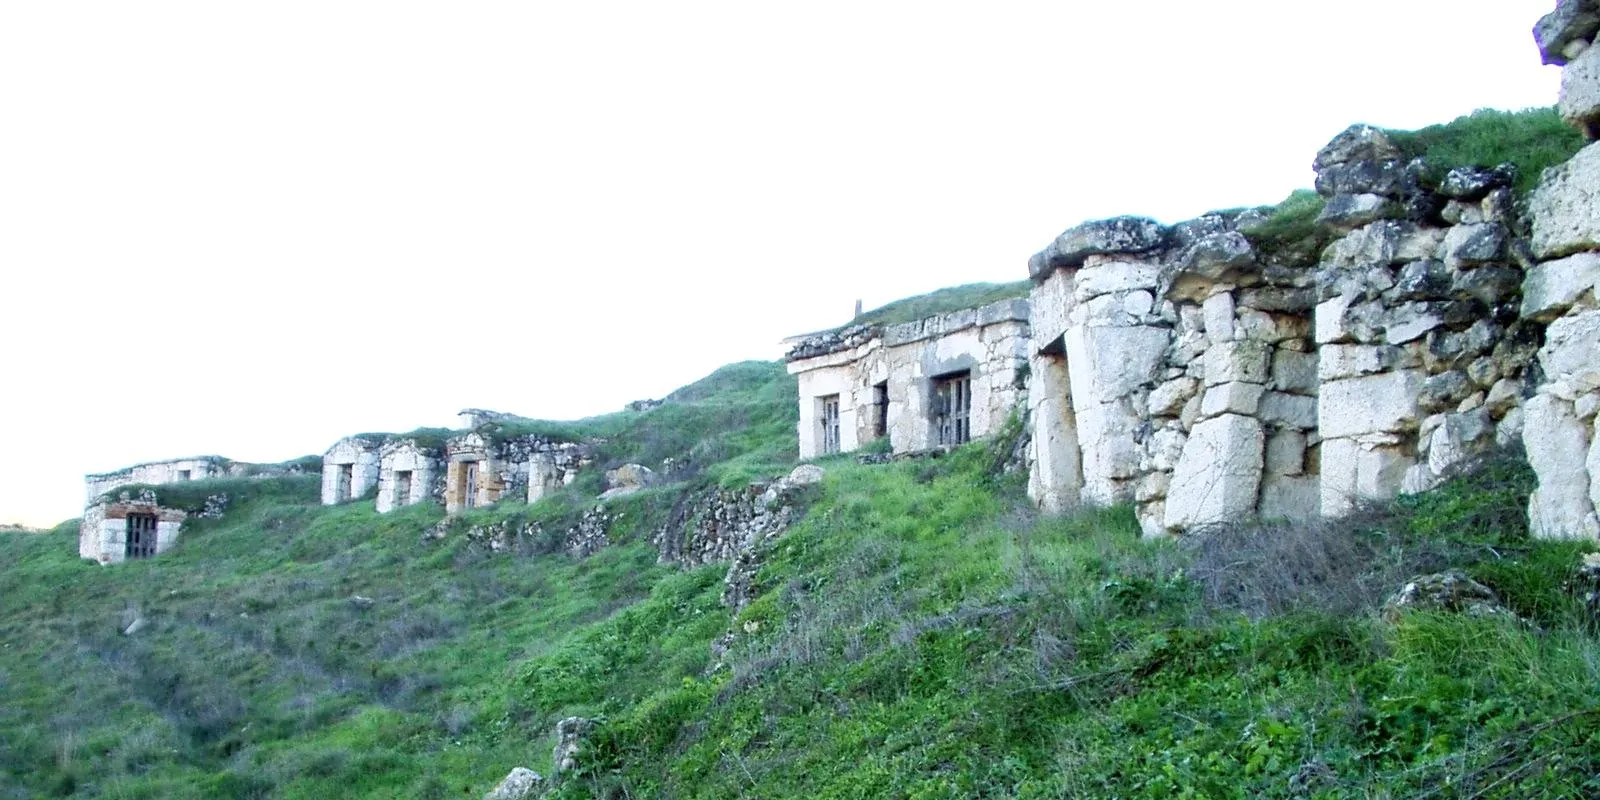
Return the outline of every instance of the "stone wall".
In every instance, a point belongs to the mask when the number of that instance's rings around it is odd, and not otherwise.
[[[1317,267],[1318,302],[1315,319],[1321,401],[1318,418],[1324,466],[1319,506],[1325,515],[1346,514],[1360,503],[1433,488],[1460,462],[1492,446],[1518,440],[1527,366],[1537,346],[1540,325],[1525,324],[1518,313],[1523,275],[1518,256],[1523,247],[1513,234],[1513,168],[1459,168],[1433,183],[1424,164],[1404,161],[1400,150],[1382,131],[1358,125],[1339,135],[1316,158],[1318,190],[1329,198],[1323,220],[1344,232],[1325,252]]]
[[[935,379],[964,372],[971,376],[970,438],[981,438],[999,430],[1022,398],[1028,329],[1028,302],[1018,299],[926,318],[914,322],[883,327],[858,326],[813,336],[799,342],[788,354],[789,372],[797,376],[800,397],[799,448],[802,459],[823,455],[822,400],[837,395],[840,407],[840,452],[850,452],[885,434],[894,453],[914,452],[938,446],[933,422]],[[878,431],[878,403],[887,400],[885,431]]]
[[[337,441],[323,456],[321,502],[325,505],[332,505],[362,498],[378,484],[380,467],[380,452],[383,442],[382,437],[364,436],[353,436]]]
[[[1520,312],[1527,318],[1548,324],[1537,358],[1539,379],[1535,394],[1527,401],[1523,423],[1523,442],[1539,482],[1530,500],[1530,527],[1537,536],[1560,538],[1600,538],[1600,437],[1596,413],[1600,406],[1600,193],[1600,144],[1590,144],[1564,165],[1546,172],[1529,201],[1530,247],[1537,264],[1528,270]],[[1600,8],[1587,0],[1563,0],[1555,12],[1541,20],[1534,33],[1546,63],[1564,65],[1559,112],[1593,140],[1600,134],[1600,50],[1592,46],[1600,30]]]
[[[228,477],[252,465],[241,464],[216,456],[200,456],[145,463],[112,472],[85,475],[86,504],[93,504],[105,494],[123,486],[139,484],[148,485],[157,485],[215,478]]]

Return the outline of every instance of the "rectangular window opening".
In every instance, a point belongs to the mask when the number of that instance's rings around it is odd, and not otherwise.
[[[191,470],[181,470],[176,474],[178,475],[177,480],[180,482],[186,482],[191,480]]]
[[[936,443],[941,446],[953,446],[967,443],[970,439],[971,380],[969,371],[934,379],[933,394],[933,424]]]
[[[126,517],[126,533],[125,556],[129,559],[147,558],[156,554],[158,522],[157,516],[151,514],[134,513]]]
[[[874,438],[880,438],[888,434],[888,412],[889,408],[888,383],[884,381],[877,384],[873,387],[873,425],[872,434]]]
[[[840,452],[840,396],[836,394],[820,398],[821,408],[822,442],[822,452],[827,455]]]

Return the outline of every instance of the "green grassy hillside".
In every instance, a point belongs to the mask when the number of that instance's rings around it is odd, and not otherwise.
[[[1515,461],[1340,527],[1239,529],[1206,544],[1141,541],[1126,508],[1041,520],[1028,510],[1017,475],[996,475],[1006,443],[977,443],[944,458],[865,467],[848,458],[830,459],[820,499],[765,558],[753,600],[736,619],[719,603],[725,566],[683,571],[659,564],[648,539],[676,492],[736,474],[725,468],[621,500],[613,545],[583,560],[538,546],[494,555],[460,535],[425,540],[441,511],[425,505],[380,517],[364,502],[323,509],[307,478],[261,482],[222,519],[193,522],[172,554],[107,569],[77,560],[73,529],[0,540],[0,797],[477,798],[517,764],[548,774],[554,722],[575,713],[603,721],[558,797],[1561,797],[1600,793],[1600,650],[1583,607],[1561,586],[1583,546],[1527,541],[1520,504],[1529,474]],[[744,365],[679,394],[675,405],[609,421],[643,434],[653,425],[714,421],[735,463],[785,468],[775,434],[794,399],[779,365]],[[1374,609],[1412,573],[1456,565],[1495,588],[1524,620],[1417,614],[1389,624]],[[586,503],[575,491],[531,507],[509,504],[484,513],[562,518]],[[739,633],[718,667],[710,645],[729,630]]]

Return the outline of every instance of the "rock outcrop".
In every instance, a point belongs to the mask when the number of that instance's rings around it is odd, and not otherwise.
[[[483,796],[483,800],[531,800],[541,795],[545,784],[544,778],[532,770],[522,767],[516,767],[493,789]]]

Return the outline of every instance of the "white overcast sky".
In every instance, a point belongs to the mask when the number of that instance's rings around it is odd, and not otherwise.
[[[1528,30],[1553,0],[1256,0],[1014,3],[764,2],[64,2],[0,1],[0,420],[0,520],[48,524],[80,513],[83,473],[203,452],[273,461],[322,450],[345,433],[447,424],[468,405],[554,418],[584,417],[667,392],[733,360],[777,357],[780,337],[844,323],[858,297],[869,307],[951,284],[1024,279],[1027,256],[1080,220],[1135,212],[1174,222],[1214,208],[1272,203],[1309,182],[1314,151],[1351,122],[1418,128],[1481,108],[1552,105],[1560,72],[1542,66]]]

